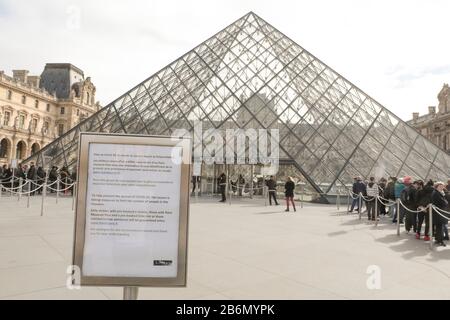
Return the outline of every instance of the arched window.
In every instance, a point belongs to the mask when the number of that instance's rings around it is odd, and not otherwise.
[[[24,141],[19,141],[16,148],[16,159],[24,159],[26,155],[26,145]]]
[[[38,143],[34,143],[31,148],[31,155],[32,155],[39,151],[40,149],[40,145]]]
[[[7,139],[5,138],[0,141],[0,158],[6,158],[8,154],[9,144]]]

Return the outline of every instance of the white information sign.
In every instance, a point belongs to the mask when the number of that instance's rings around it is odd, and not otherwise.
[[[178,147],[104,144],[91,143],[89,149],[89,165],[86,210],[85,244],[83,262],[83,273],[87,276],[162,277],[177,277],[177,269],[180,187],[181,159],[182,148]]]
[[[79,193],[78,192],[74,252],[74,265],[81,267],[81,284],[96,285],[152,286],[185,285],[189,177],[190,141],[180,137],[177,142],[165,137],[153,137],[93,134],[81,133],[80,138]]]

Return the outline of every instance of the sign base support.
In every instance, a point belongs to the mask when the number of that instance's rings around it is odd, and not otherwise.
[[[137,300],[138,294],[138,287],[124,287],[123,290],[123,300]]]

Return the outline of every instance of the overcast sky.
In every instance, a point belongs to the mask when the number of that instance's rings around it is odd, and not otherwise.
[[[10,74],[12,69],[29,69],[31,74],[40,74],[47,62],[69,62],[84,70],[85,76],[91,76],[97,88],[97,98],[103,106],[248,12],[253,11],[309,51],[403,119],[410,119],[412,112],[426,113],[428,105],[437,105],[437,95],[443,84],[450,82],[450,30],[449,25],[450,1],[446,0],[316,0],[312,1],[254,0],[199,1],[103,0],[0,0],[0,69]]]

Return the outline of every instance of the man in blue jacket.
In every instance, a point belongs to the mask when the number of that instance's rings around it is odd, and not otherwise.
[[[399,201],[402,192],[405,188],[404,181],[405,180],[401,178],[396,181],[394,188],[395,200],[398,201]],[[405,212],[404,208],[400,205],[400,224],[403,224],[403,217],[404,219]],[[395,212],[394,215],[393,219],[393,223],[395,223],[397,222],[397,218],[398,212]],[[411,179],[410,176],[409,179]]]

